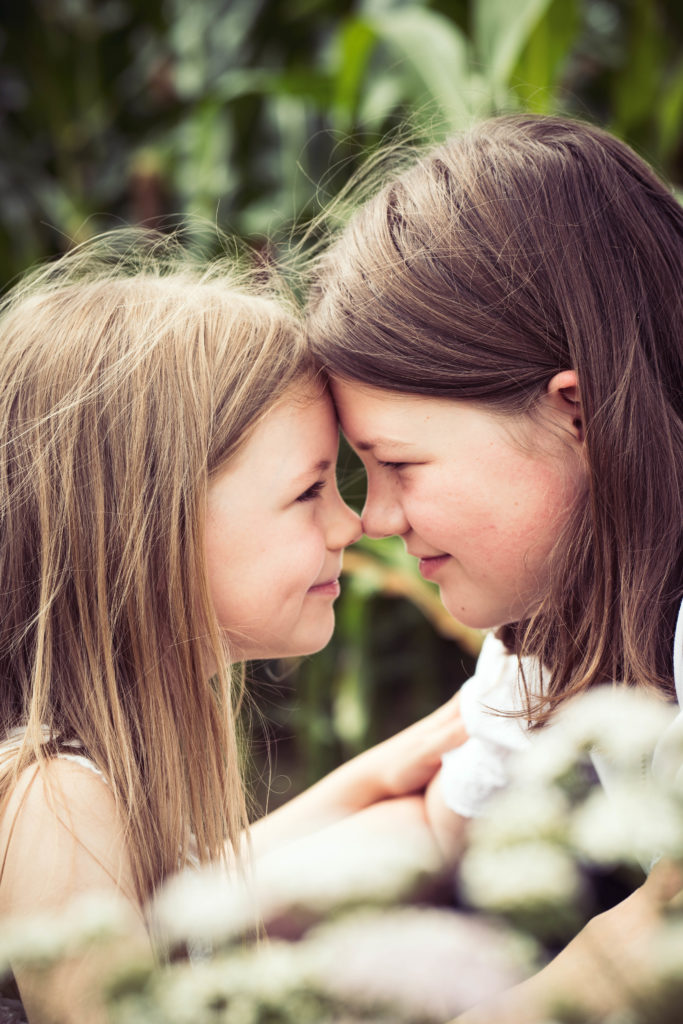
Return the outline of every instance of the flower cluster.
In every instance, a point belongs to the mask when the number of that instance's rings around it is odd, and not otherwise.
[[[400,844],[379,835],[352,849],[332,845],[323,833],[259,859],[241,871],[216,868],[183,873],[169,882],[150,908],[149,923],[160,957],[117,966],[116,974],[102,981],[111,1024],[434,1024],[445,1021],[529,975],[543,959],[543,944],[554,949],[596,912],[596,884],[610,872],[627,872],[632,882],[658,860],[676,869],[683,861],[683,727],[666,704],[632,691],[607,688],[582,696],[557,714],[553,725],[535,734],[528,751],[514,766],[512,784],[492,801],[486,817],[474,822],[459,875],[460,891],[484,914],[436,905],[434,883],[438,870],[432,846],[406,834]],[[0,976],[10,963],[41,970],[103,942],[126,942],[127,917],[119,905],[90,898],[53,917],[5,923],[0,941]],[[608,1024],[678,1024],[683,993],[683,915],[677,901],[655,917],[637,949],[637,967],[623,977],[624,1007]],[[553,1022],[594,1022],[577,993],[571,1004],[549,1006]],[[616,984],[627,967],[611,957],[608,940],[595,935],[595,955]]]
[[[115,973],[101,981],[111,1024],[308,1024],[440,1024],[493,993],[514,984],[533,969],[536,945],[509,930],[442,907],[421,903],[423,896],[433,897],[424,884],[437,873],[432,847],[407,834],[400,844],[378,835],[357,849],[333,847],[322,835],[257,861],[248,872],[238,873],[216,868],[182,873],[167,885],[150,908],[150,929],[158,946],[159,959],[123,961],[118,950]],[[99,943],[125,936],[125,921],[108,901],[75,904],[67,914],[20,922],[9,931],[0,967],[19,963],[48,968]]]
[[[130,925],[131,913],[124,901],[104,894],[87,894],[57,912],[49,911],[29,917],[5,917],[0,935],[0,979],[13,967],[28,967],[35,970],[47,970],[59,961],[77,956],[95,945],[103,945],[126,937]]]
[[[539,939],[551,954],[601,909],[605,889],[609,889],[610,904],[639,886],[655,864],[673,879],[672,891],[679,887],[683,860],[683,726],[675,708],[654,697],[621,687],[602,687],[576,698],[557,713],[552,724],[532,736],[528,751],[513,765],[511,785],[491,799],[486,816],[472,824],[470,845],[461,865],[460,884],[464,898],[484,911],[498,915]],[[621,990],[622,1009],[607,1021],[600,1016],[600,1024],[672,1024],[679,1021],[683,984],[683,916],[677,899],[652,902],[652,920],[620,952],[620,938],[599,927],[590,931],[595,969]],[[577,991],[571,1003],[552,1007],[556,1021],[593,1022],[599,1018],[582,1009],[582,994]]]

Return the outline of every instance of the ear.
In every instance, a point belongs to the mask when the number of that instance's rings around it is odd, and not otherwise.
[[[564,370],[554,375],[547,385],[546,396],[554,413],[558,416],[563,428],[570,431],[576,442],[582,443],[584,439],[584,431],[583,414],[577,373],[573,370]]]

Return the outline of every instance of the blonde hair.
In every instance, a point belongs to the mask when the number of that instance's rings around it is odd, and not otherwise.
[[[222,855],[237,839],[247,820],[234,722],[242,675],[230,669],[230,654],[210,602],[203,556],[204,511],[209,477],[239,450],[262,415],[310,369],[296,317],[264,286],[255,288],[225,259],[206,267],[192,262],[174,245],[123,233],[102,238],[29,275],[5,299],[0,310],[0,702],[0,738],[6,739],[0,765],[0,814],[22,769],[33,763],[43,764],[64,745],[77,740],[110,784],[125,820],[138,899],[145,900],[165,876],[187,860],[191,840],[202,863]],[[15,729],[21,740],[7,740]]]

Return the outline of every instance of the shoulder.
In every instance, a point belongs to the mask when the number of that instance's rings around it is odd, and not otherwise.
[[[29,913],[58,906],[87,891],[118,889],[131,899],[134,890],[126,840],[125,824],[110,788],[99,773],[80,763],[64,759],[53,759],[42,767],[32,766],[23,772],[10,796],[0,823],[0,913]]]

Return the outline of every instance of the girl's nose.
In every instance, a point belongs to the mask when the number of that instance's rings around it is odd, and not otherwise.
[[[362,524],[365,534],[372,538],[381,538],[396,535],[402,536],[408,531],[409,525],[401,506],[390,494],[384,493],[375,497],[369,490],[362,514]]]
[[[356,542],[362,535],[362,526],[360,516],[344,502],[338,494],[337,507],[328,531],[328,547],[332,550],[340,550]]]

